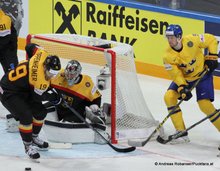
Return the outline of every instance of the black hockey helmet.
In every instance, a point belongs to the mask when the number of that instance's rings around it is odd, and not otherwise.
[[[52,74],[56,75],[59,71],[61,69],[61,65],[59,57],[55,55],[51,55],[47,56],[47,57],[44,63],[47,71]]]

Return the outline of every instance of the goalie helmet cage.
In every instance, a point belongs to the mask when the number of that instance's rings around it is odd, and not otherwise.
[[[105,66],[109,66],[110,74],[109,88],[105,90],[100,90],[102,97],[102,104],[107,103],[111,104],[111,124],[107,131],[111,132],[111,143],[118,143],[118,141],[136,138],[145,138],[149,136],[152,131],[156,128],[157,124],[147,106],[139,85],[134,59],[133,49],[130,45],[122,43],[84,36],[71,34],[39,34],[35,35],[27,35],[27,43],[35,43],[41,46],[51,54],[57,55],[65,60],[62,60],[62,68],[65,68],[65,61],[73,59],[78,60],[82,66],[82,73],[90,76],[96,84],[96,77],[100,74],[100,70]],[[111,45],[111,47],[105,48],[101,48],[107,45]]]

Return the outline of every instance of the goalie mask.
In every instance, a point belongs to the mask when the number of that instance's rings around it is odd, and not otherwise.
[[[64,72],[66,80],[67,80],[69,86],[71,86],[75,84],[79,81],[80,77],[78,76],[81,74],[82,68],[79,62],[75,60],[70,60],[72,61],[69,61],[65,69],[65,72]]]

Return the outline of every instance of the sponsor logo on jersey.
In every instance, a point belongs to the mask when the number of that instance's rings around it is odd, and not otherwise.
[[[86,87],[90,87],[92,85],[88,82],[86,82],[85,85]]]
[[[193,47],[193,42],[191,41],[190,40],[187,44],[188,47]]]

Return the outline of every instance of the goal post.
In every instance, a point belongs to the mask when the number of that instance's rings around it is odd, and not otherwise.
[[[101,69],[106,66],[109,68],[109,81],[107,87],[100,91],[102,95],[102,104],[106,103],[111,104],[111,108],[110,112],[111,122],[108,130],[111,135],[111,139],[112,143],[117,143],[118,141],[136,138],[145,138],[152,133],[158,124],[155,120],[147,106],[138,81],[134,58],[134,52],[132,46],[127,44],[90,37],[71,34],[39,34],[35,35],[27,35],[27,44],[29,42],[38,44],[48,51],[48,53],[56,55],[63,59],[69,60],[74,59],[79,61],[82,66],[82,73],[90,76],[96,84]],[[66,68],[64,64],[62,61],[62,68]]]

